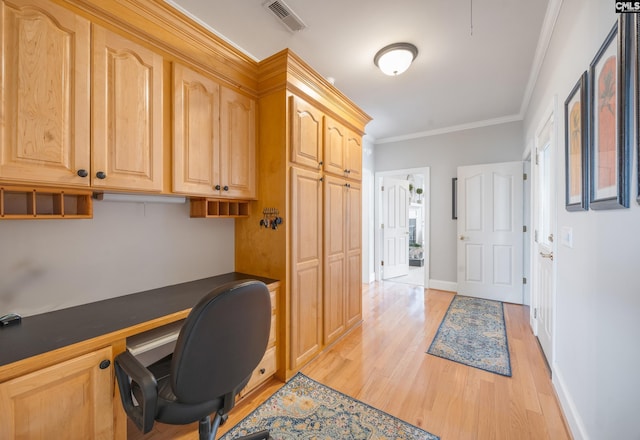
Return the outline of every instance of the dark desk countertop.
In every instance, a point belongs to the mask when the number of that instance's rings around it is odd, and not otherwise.
[[[21,324],[0,328],[0,367],[8,364],[70,345],[104,335],[191,308],[205,295],[216,287],[229,282],[252,279],[263,281],[266,285],[277,281],[276,280],[234,272],[198,280],[145,291],[41,314],[23,318]]]

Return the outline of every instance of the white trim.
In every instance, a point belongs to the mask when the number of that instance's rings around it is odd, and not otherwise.
[[[562,375],[558,364],[554,364],[552,382],[561,405],[561,408],[569,425],[570,432],[574,440],[588,440],[587,431],[577,409]]]
[[[524,118],[520,114],[516,114],[498,118],[474,122],[432,130],[410,134],[380,139],[374,141],[375,145],[395,142],[432,136],[449,133],[478,128],[512,122],[520,121]]]
[[[429,282],[429,288],[431,289],[447,291],[453,292],[457,292],[457,282],[446,281],[430,279]]]
[[[528,107],[535,88],[542,65],[550,44],[551,40],[560,12],[564,0],[549,0],[549,2],[542,26],[529,78],[525,91],[521,106],[520,113],[522,120]]]

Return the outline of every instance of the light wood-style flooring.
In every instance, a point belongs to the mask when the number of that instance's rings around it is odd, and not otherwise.
[[[400,283],[380,282],[363,286],[363,323],[306,366],[301,371],[313,379],[437,435],[443,440],[472,439],[506,439],[557,440],[570,439],[540,348],[530,329],[528,307],[505,304],[505,316],[511,358],[512,378],[505,377],[425,354],[454,295],[455,294]],[[237,423],[279,388],[282,384],[273,380],[240,402],[232,411],[228,421],[219,430],[219,436]],[[129,439],[140,438],[157,440],[174,439],[197,440],[197,424],[181,427],[157,424],[152,432],[142,437],[130,423]]]

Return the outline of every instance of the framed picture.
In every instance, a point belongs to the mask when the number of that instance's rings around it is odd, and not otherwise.
[[[457,177],[453,178],[452,179],[452,219],[457,219]]]
[[[587,122],[587,72],[585,71],[572,89],[564,104],[565,108],[565,179],[566,187],[565,194],[565,206],[568,211],[588,210],[588,176],[589,172],[587,143],[588,139]]]
[[[590,193],[589,204],[592,209],[610,209],[629,207],[629,159],[630,153],[629,142],[631,138],[628,103],[629,98],[630,52],[630,43],[627,14],[620,14],[616,23],[590,65],[589,76],[589,110],[590,145],[589,152],[590,178]]]
[[[635,57],[636,62],[635,71],[635,117],[637,160],[637,191],[636,200],[640,205],[640,136],[637,135],[640,134],[640,89],[639,91],[640,83],[640,19],[639,14],[633,14],[635,17],[635,22],[633,23],[635,47],[636,52]]]

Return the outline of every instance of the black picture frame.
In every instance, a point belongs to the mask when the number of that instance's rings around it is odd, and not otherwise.
[[[586,70],[580,77],[564,102],[565,112],[565,206],[568,211],[575,211],[588,210],[589,199],[588,134],[588,99],[587,88],[588,82]]]
[[[589,70],[589,170],[589,206],[593,210],[629,208],[630,151],[631,127],[629,114],[630,84],[630,40],[627,14],[621,14],[591,63]],[[610,71],[615,67],[615,73]]]
[[[452,219],[457,220],[458,216],[457,215],[457,177],[453,177],[455,178],[452,178]]]
[[[636,200],[639,205],[640,203],[640,112],[640,50],[640,14],[634,14],[633,31],[633,38],[635,45],[635,117],[636,148],[637,178],[637,187]]]

